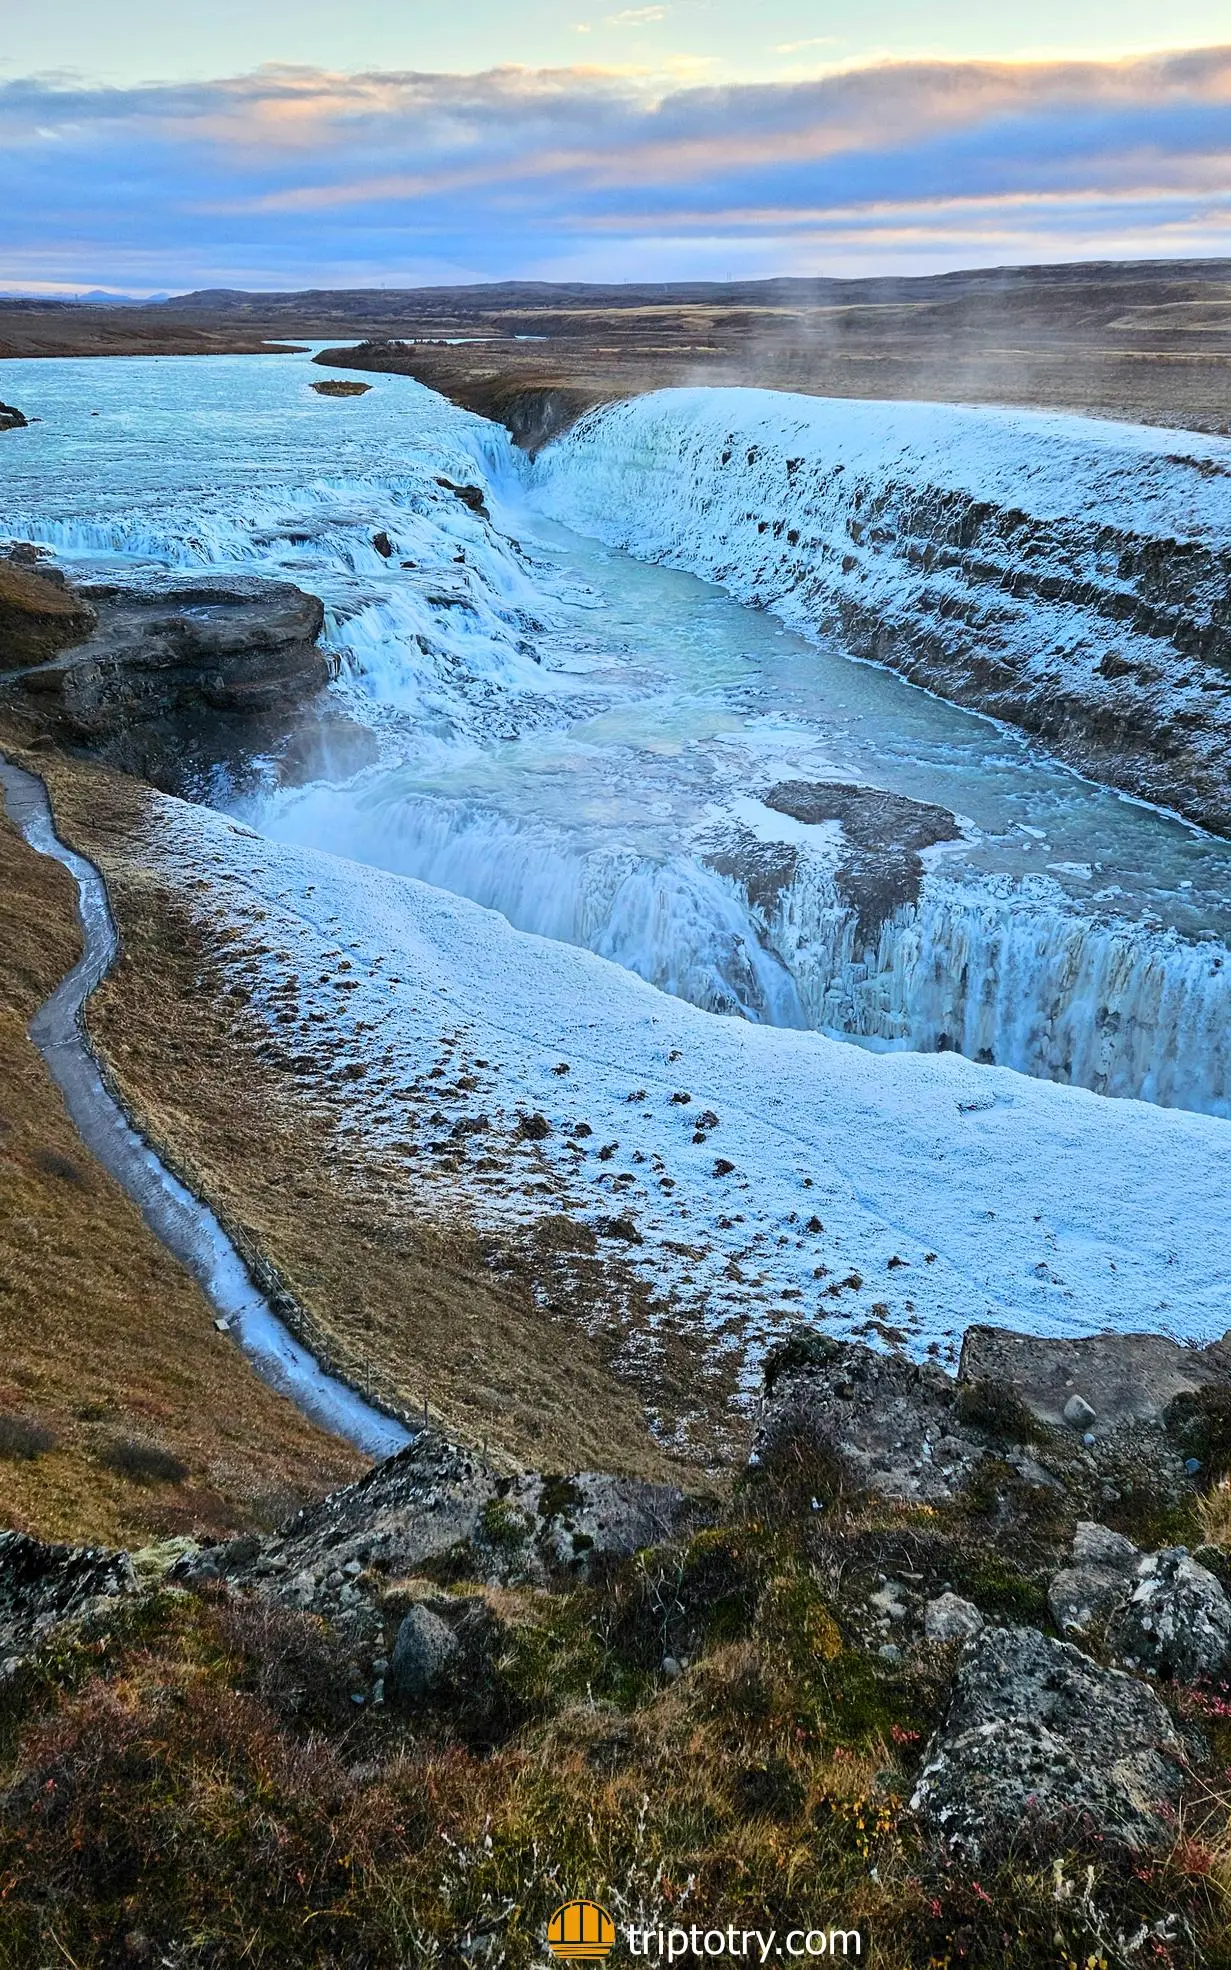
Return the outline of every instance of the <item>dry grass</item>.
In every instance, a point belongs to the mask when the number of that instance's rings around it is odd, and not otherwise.
[[[1207,1543],[1231,1550],[1231,1478],[1222,1478],[1207,1492],[1199,1497],[1197,1509],[1203,1540]]]
[[[56,1444],[41,1455],[0,1462],[0,1522],[59,1538],[138,1544],[152,1532],[234,1528],[266,1517],[274,1499],[316,1494],[359,1473],[363,1461],[266,1388],[230,1341],[214,1329],[212,1310],[197,1286],[162,1247],[125,1194],[85,1152],[26,1030],[27,1021],[80,952],[72,881],[60,867],[30,850],[5,818],[0,821],[0,1412],[14,1424],[50,1433]],[[126,1436],[155,1444],[188,1467],[187,1480],[153,1490],[100,1460],[105,1445]]]

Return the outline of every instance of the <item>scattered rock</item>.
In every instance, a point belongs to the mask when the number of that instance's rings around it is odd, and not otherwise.
[[[461,1648],[452,1630],[440,1615],[423,1605],[417,1605],[408,1612],[399,1626],[385,1681],[385,1696],[388,1701],[409,1706],[421,1702],[441,1690],[460,1661]]]
[[[935,1843],[975,1860],[1027,1843],[1037,1851],[1055,1851],[1078,1840],[1106,1843],[1144,1853],[1171,1845],[1184,1784],[1186,1749],[1166,1709],[1147,1686],[1121,1671],[1102,1669],[1070,1644],[1052,1641],[1033,1628],[986,1629],[972,1643],[959,1671],[945,1720],[928,1745],[912,1805]]]
[[[394,555],[395,549],[388,533],[382,529],[372,536],[372,544],[374,548],[383,558],[388,559]]]
[[[641,1244],[645,1241],[634,1219],[626,1215],[600,1218],[595,1221],[595,1231],[598,1236],[616,1239],[629,1244]]]
[[[519,1116],[517,1133],[523,1140],[540,1141],[547,1139],[552,1133],[551,1124],[544,1115],[537,1113]]]
[[[1097,1412],[1080,1394],[1074,1393],[1065,1404],[1063,1411],[1064,1420],[1079,1431],[1088,1432],[1092,1424],[1096,1421]]]
[[[927,1640],[936,1643],[948,1643],[956,1641],[968,1641],[981,1632],[985,1624],[983,1616],[973,1604],[950,1591],[943,1594],[927,1603],[924,1616],[924,1632]]]

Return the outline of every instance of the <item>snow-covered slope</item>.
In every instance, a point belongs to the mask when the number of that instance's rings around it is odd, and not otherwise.
[[[1225,1329],[1228,1313],[1226,1123],[1040,1082],[953,1056],[872,1055],[822,1036],[717,1016],[665,995],[597,955],[514,930],[503,917],[425,884],[263,838],[212,812],[158,797],[142,860],[181,894],[213,939],[220,921],[232,927],[226,959],[268,1022],[269,1048],[306,1104],[317,1087],[344,1101],[346,1159],[409,1158],[417,1207],[515,1233],[561,1216],[593,1227],[611,1257],[632,1268],[697,1349],[742,1357],[750,1379],[761,1345],[794,1319],[824,1320],[831,1332],[867,1331],[868,1319],[898,1329],[917,1350],[983,1319],[1052,1334],[1139,1328],[1209,1338]],[[624,1317],[613,1290],[608,1320],[622,1334]]]
[[[939,405],[818,399],[750,389],[666,390],[596,411],[540,456],[534,469],[535,496],[547,511],[614,544],[718,580],[745,601],[773,608],[796,627],[840,633],[855,654],[893,665],[918,683],[1026,727],[1091,774],[1224,831],[1231,828],[1231,442],[1054,414]]]

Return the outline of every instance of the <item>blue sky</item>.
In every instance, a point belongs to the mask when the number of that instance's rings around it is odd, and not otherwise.
[[[0,0],[0,288],[63,293],[99,285],[137,292],[208,286],[392,285],[510,277],[608,279],[901,271],[1072,258],[1231,253],[1231,39],[1224,1],[1008,6],[868,0],[860,8],[786,0],[673,0],[633,7],[475,0],[453,7],[328,0],[113,1],[113,6]]]

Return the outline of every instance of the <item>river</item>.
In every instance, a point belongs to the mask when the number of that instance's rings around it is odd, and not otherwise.
[[[330,401],[311,392],[322,373],[295,356],[0,363],[0,391],[41,421],[5,444],[2,530],[44,543],[82,571],[243,570],[294,580],[325,598],[339,704],[375,733],[380,757],[360,774],[292,785],[276,760],[240,785],[219,776],[199,792],[269,836],[418,877],[498,910],[518,927],[589,948],[703,1008],[777,1026],[816,1028],[879,1050],[945,1050],[1113,1095],[1231,1115],[1231,844],[1071,773],[1023,736],[848,656],[837,639],[807,637],[692,575],[636,559],[562,525],[550,496],[550,457],[532,473],[499,432],[401,377],[375,377],[365,397]],[[794,821],[765,798],[784,782],[864,784],[951,811],[955,837],[923,851],[919,894],[870,924],[842,890],[844,843],[835,823]],[[481,487],[491,523],[450,488]]]

